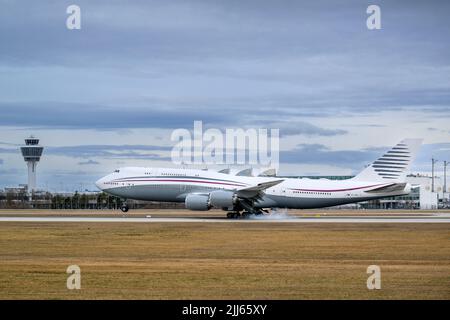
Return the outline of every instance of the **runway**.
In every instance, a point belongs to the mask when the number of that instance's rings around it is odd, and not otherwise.
[[[393,216],[389,217],[371,216],[362,216],[358,217],[352,216],[328,217],[323,216],[317,217],[264,216],[245,219],[230,219],[213,217],[209,218],[204,218],[188,217],[184,218],[176,217],[171,218],[167,217],[152,217],[138,218],[122,216],[116,217],[17,217],[13,216],[7,217],[0,217],[0,222],[25,222],[78,223],[164,223],[450,223],[450,215],[446,214],[437,214],[433,215],[420,217],[416,216]]]

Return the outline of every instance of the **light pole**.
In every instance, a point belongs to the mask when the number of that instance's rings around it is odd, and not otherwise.
[[[431,190],[433,194],[434,192],[434,167],[435,163],[439,160],[437,160],[433,158],[431,159],[432,161],[432,186]]]

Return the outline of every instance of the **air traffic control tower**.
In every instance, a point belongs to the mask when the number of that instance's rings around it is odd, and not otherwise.
[[[21,147],[21,151],[25,161],[28,167],[28,190],[31,194],[36,188],[36,170],[37,162],[39,162],[41,156],[44,148],[39,145],[39,139],[32,136],[24,140],[25,141],[26,146]]]

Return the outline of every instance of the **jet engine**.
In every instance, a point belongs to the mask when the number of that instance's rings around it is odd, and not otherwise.
[[[209,201],[209,195],[203,194],[188,194],[185,199],[185,207],[190,210],[201,211],[206,211],[210,209],[211,207]]]
[[[227,208],[231,209],[235,206],[237,198],[235,193],[230,191],[229,191],[217,190],[219,191],[214,191],[210,193],[209,198],[209,202],[211,206],[218,208]]]
[[[235,192],[218,190],[219,191],[214,191],[208,194],[188,194],[185,199],[185,207],[190,210],[203,211],[209,210],[213,207],[226,210],[228,209],[232,210],[235,206],[237,201],[237,198]]]

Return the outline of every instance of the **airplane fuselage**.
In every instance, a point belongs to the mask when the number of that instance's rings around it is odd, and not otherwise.
[[[405,184],[404,188],[391,190],[383,188],[393,184],[388,181],[362,181],[351,179],[345,180],[311,179],[304,178],[300,179],[273,177],[258,177],[238,176],[210,171],[189,169],[144,168],[140,167],[129,167],[119,169],[96,182],[97,186],[102,190],[112,195],[127,199],[174,202],[184,202],[189,194],[206,194],[220,190],[233,192],[262,183],[275,180],[284,180],[278,184],[265,190],[262,196],[252,204],[256,208],[286,208],[299,209],[327,207],[388,197],[409,194],[411,188],[409,184]]]

